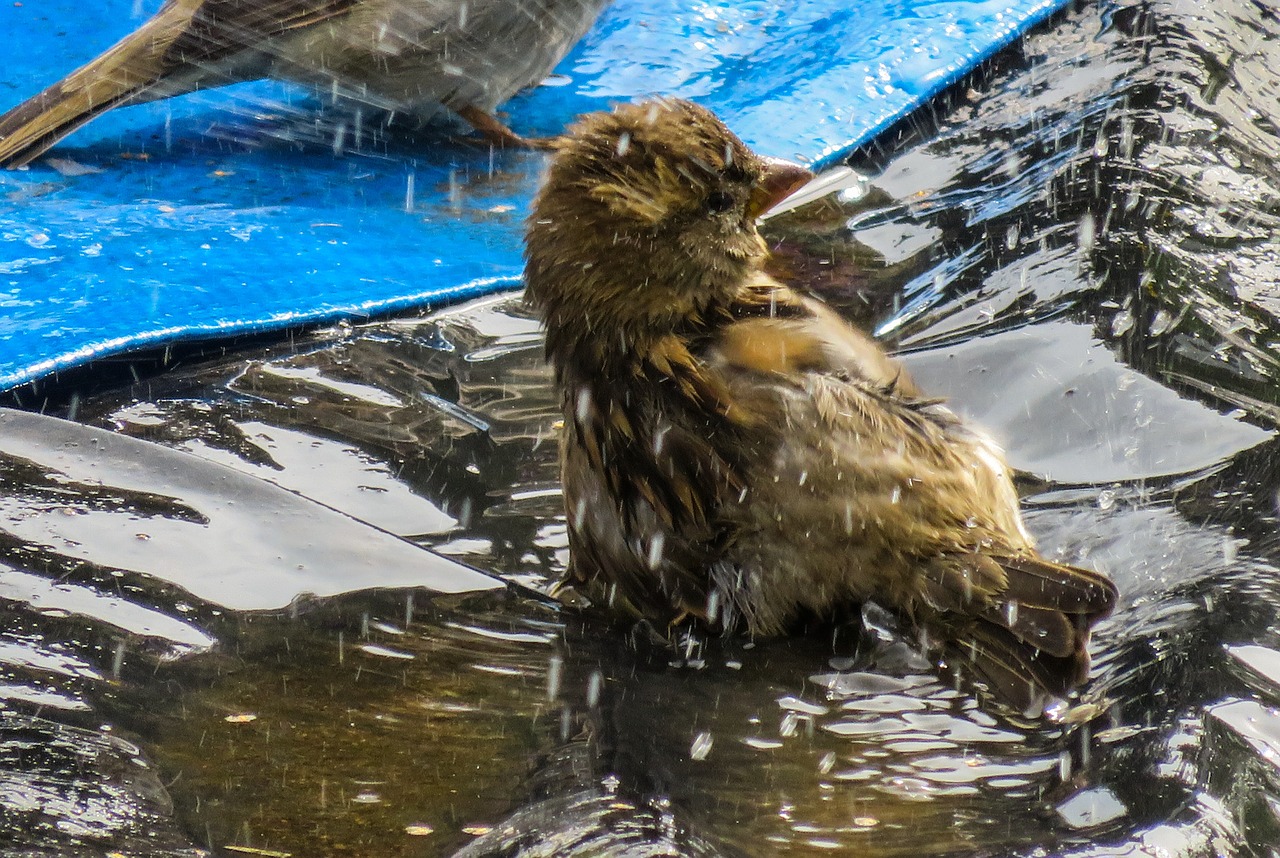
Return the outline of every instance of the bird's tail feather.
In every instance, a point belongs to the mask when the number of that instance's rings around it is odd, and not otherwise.
[[[1051,656],[1083,662],[1079,682],[1087,675],[1087,646],[1090,628],[1095,621],[1111,613],[1117,597],[1116,588],[1108,578],[1096,572],[1055,563],[1034,555],[1017,555],[995,558],[1006,576],[1006,585],[989,608],[981,615],[982,619],[1008,632],[1022,643]]]
[[[1032,554],[1000,556],[954,555],[932,565],[926,592],[930,605],[944,614],[938,618],[945,626],[954,651],[968,661],[993,692],[1011,705],[1024,709],[1045,695],[1061,697],[1087,678],[1089,667],[1088,644],[1091,625],[1112,612],[1118,593],[1109,579],[1096,572],[1053,562]],[[973,610],[976,604],[985,604],[980,611]]]
[[[170,46],[189,24],[194,4],[170,2],[138,29],[97,58],[0,116],[0,166],[14,168],[28,164],[60,140],[111,108],[132,101],[169,71],[166,55]]]
[[[965,664],[975,679],[984,684],[992,695],[1004,705],[1029,716],[1038,715],[1051,700],[1064,698],[1087,676],[1088,660],[1086,655],[1064,657],[1054,656],[1029,646],[1003,628],[989,624],[978,624],[961,640],[948,645],[948,653]]]

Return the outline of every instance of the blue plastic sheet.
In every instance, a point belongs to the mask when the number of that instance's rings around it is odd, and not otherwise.
[[[262,81],[109,112],[52,150],[57,161],[0,176],[0,391],[106,355],[181,340],[233,335],[439,304],[519,285],[521,221],[545,156],[463,144],[446,132],[397,138],[327,124],[323,106],[306,91]],[[814,0],[616,0],[549,83],[509,102],[509,124],[522,134],[554,134],[577,114],[656,92],[690,97],[716,110],[747,142],[763,153],[827,165],[868,141],[1064,4],[1064,0],[953,0],[949,2]],[[7,40],[0,104],[8,108],[88,60],[132,29],[159,4],[134,0],[29,0],[0,6],[0,28]]]

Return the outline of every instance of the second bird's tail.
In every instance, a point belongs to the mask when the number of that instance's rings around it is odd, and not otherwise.
[[[10,168],[24,166],[41,155],[61,139],[108,110],[137,99],[141,93],[171,72],[174,63],[169,51],[176,39],[186,31],[197,4],[189,2],[170,2],[138,29],[94,60],[0,116],[0,166]]]
[[[1087,678],[1090,664],[1087,649],[1092,625],[1112,612],[1118,595],[1114,584],[1101,573],[1056,563],[1029,552],[1004,556],[956,555],[933,564],[928,581],[930,602],[953,612],[940,616],[950,652],[966,662],[996,696],[1017,709],[1030,711],[1049,698],[1062,698]],[[963,588],[971,584],[983,596],[974,600]]]

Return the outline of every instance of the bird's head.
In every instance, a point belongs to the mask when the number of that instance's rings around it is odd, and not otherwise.
[[[756,229],[756,218],[812,177],[806,168],[756,155],[711,112],[685,100],[657,99],[585,116],[562,137],[526,227],[527,297],[543,313],[551,355],[588,337],[615,340],[625,347],[698,323],[712,304],[729,302],[762,264],[767,251]]]

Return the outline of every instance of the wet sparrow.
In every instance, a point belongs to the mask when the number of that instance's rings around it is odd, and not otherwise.
[[[522,88],[539,82],[585,33],[608,0],[167,0],[155,16],[104,54],[0,117],[0,166],[15,167],[27,164],[63,137],[112,108],[265,77],[298,82],[389,111],[429,116],[444,105],[492,140],[508,143],[524,142],[492,115],[496,107]]]
[[[529,219],[526,240],[527,298],[541,313],[565,415],[560,454],[572,560],[565,581],[592,598],[666,625],[688,620],[763,636],[784,633],[805,618],[836,618],[865,599],[877,601],[926,628],[934,639],[961,643],[988,683],[1007,698],[1024,702],[1038,691],[1061,695],[1087,676],[1089,626],[1114,606],[1116,588],[1098,573],[1049,562],[1037,553],[1020,517],[1019,502],[999,448],[936,400],[925,397],[894,360],[820,301],[802,296],[761,271],[768,251],[755,226],[756,218],[811,177],[804,168],[755,155],[710,112],[689,102],[663,99],[584,117],[561,140]]]

